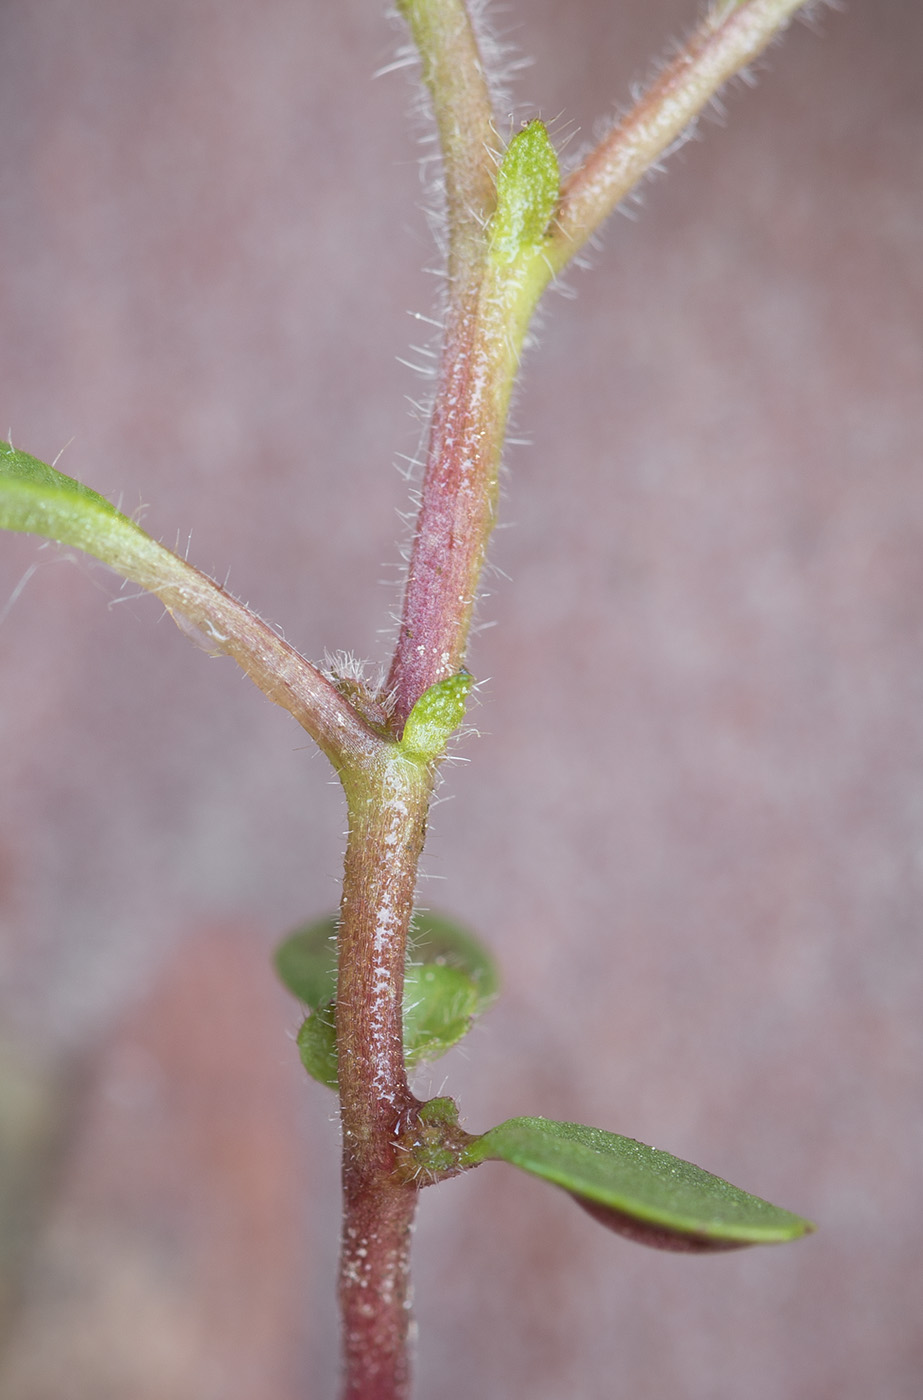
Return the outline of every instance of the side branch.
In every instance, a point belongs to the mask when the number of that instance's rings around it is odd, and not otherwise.
[[[279,636],[274,629],[208,577],[163,548],[163,567],[158,570],[156,558],[146,557],[132,573],[116,565],[126,576],[158,596],[183,631],[191,624],[211,652],[231,656],[268,698],[290,712],[339,770],[348,762],[370,758],[383,748],[383,741],[364,723],[351,704],[322,673]],[[176,579],[176,564],[183,565],[182,580]]]
[[[339,769],[380,752],[385,744],[329,680],[278,636],[267,624],[207,576],[156,541],[97,492],[31,456],[0,441],[0,529],[36,534],[86,551],[130,581],[157,595],[183,630],[190,631],[214,654],[228,653],[269,698],[291,712]]]
[[[624,116],[566,180],[547,252],[555,271],[560,271],[631,189],[680,135],[725,83],[749,64],[785,29],[806,0],[727,0],[714,5],[685,48],[662,72],[632,110]]]
[[[398,9],[405,19],[421,56],[423,78],[431,97],[441,145],[449,231],[449,278],[451,287],[459,273],[482,248],[484,227],[495,203],[494,166],[489,153],[496,143],[491,99],[476,38],[464,0],[397,0]]]

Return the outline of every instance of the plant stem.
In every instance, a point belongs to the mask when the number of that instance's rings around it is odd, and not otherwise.
[[[354,1185],[344,1177],[344,1222],[340,1264],[339,1297],[343,1330],[344,1370],[343,1400],[407,1400],[410,1395],[410,1359],[408,1354],[410,1253],[411,1232],[418,1192],[416,1184],[394,1184],[382,1179],[379,1185]]]
[[[434,775],[429,763],[413,761],[387,743],[379,754],[342,770],[350,817],[339,939],[337,1034],[343,1141],[344,1228],[339,1285],[347,1366],[344,1400],[402,1400],[409,1392],[406,1340],[409,1318],[407,1283],[409,1239],[417,1190],[397,1170],[407,1143],[415,1138],[419,1104],[407,1085],[402,1038],[402,996],[406,945]],[[509,397],[522,337],[537,290],[535,278],[498,270],[485,261],[467,296],[461,297],[448,334],[399,641],[392,670],[396,727],[401,727],[424,690],[460,670],[478,579],[495,514],[496,478]]]
[[[401,725],[426,688],[458,672],[463,662],[481,569],[496,516],[497,476],[509,398],[518,360],[503,305],[482,266],[455,295],[450,309],[430,434],[420,508],[416,525],[397,644],[388,680],[396,721]]]
[[[423,77],[431,93],[444,156],[448,222],[448,304],[442,358],[399,633],[386,688],[393,703],[392,727],[399,736],[415,704],[431,686],[459,672],[464,659],[481,569],[496,513],[497,476],[510,396],[529,319],[544,287],[728,77],[757,54],[799,7],[799,0],[746,0],[714,7],[684,52],[667,68],[632,114],[615,127],[566,183],[550,235],[534,247],[507,255],[491,247],[491,219],[497,201],[489,151],[494,139],[489,93],[464,0],[398,0],[423,59]],[[337,1034],[343,1141],[344,1222],[339,1287],[346,1365],[343,1400],[408,1400],[409,1245],[417,1191],[413,1175],[401,1170],[402,1158],[419,1137],[421,1105],[408,1086],[402,1048],[402,997],[406,945],[435,764],[413,761],[392,742],[371,753],[347,757],[340,769],[349,807],[349,829],[339,939]]]
[[[289,711],[315,741],[338,770],[344,762],[368,760],[383,748],[383,742],[327,677],[289,645],[269,625],[203,573],[152,541],[156,554],[147,550],[134,571],[123,558],[115,565],[123,575],[156,594],[184,632],[193,628],[212,653],[231,656],[267,697]]]
[[[299,654],[271,627],[216,582],[151,537],[96,492],[0,440],[0,528],[34,533],[83,549],[129,580],[158,596],[180,627],[213,654],[229,654],[270,699],[289,711],[313,738],[338,770],[346,761],[369,757],[382,747],[382,740],[328,678]]]
[[[663,70],[631,110],[620,119],[565,182],[547,253],[555,272],[560,271],[635,185],[677,139],[727,81],[754,60],[786,28],[805,0],[725,0],[713,5],[685,47]]]
[[[421,58],[423,81],[430,93],[440,141],[449,237],[448,278],[450,287],[464,277],[466,271],[479,261],[483,251],[483,229],[495,203],[494,166],[490,153],[498,143],[494,126],[492,105],[477,40],[464,0],[397,0],[397,8],[406,20]]]
[[[409,1244],[418,1188],[398,1173],[403,1139],[414,1132],[419,1103],[408,1087],[403,1055],[402,1000],[406,943],[433,779],[429,767],[404,758],[393,750],[372,764],[343,774],[349,809],[349,831],[341,911],[337,1008],[338,1071],[342,1121],[344,1214],[339,1287],[346,1369],[343,1400],[404,1400],[409,1394],[409,1365],[407,1360]]]
[[[345,1134],[358,1165],[363,1171],[393,1157],[391,1146],[381,1144],[403,1130],[405,1115],[417,1105],[407,1086],[403,1055],[401,1009],[404,969],[404,943],[412,912],[418,861],[423,845],[432,777],[425,766],[389,752],[359,773],[343,776],[350,814],[339,935],[338,1014],[339,1080]]]
[[[499,364],[484,323],[489,301],[485,297],[486,226],[496,201],[495,170],[491,152],[496,142],[491,100],[473,26],[464,0],[397,0],[421,57],[423,80],[430,92],[442,153],[448,235],[448,307],[423,485],[397,643],[387,683],[399,727],[427,687],[457,672],[464,656],[480,571],[495,516],[496,480],[508,400],[516,363]],[[502,346],[508,337],[505,323],[492,326]]]
[[[403,1142],[414,1137],[420,1105],[409,1089],[403,1057],[402,998],[407,938],[434,774],[431,767],[396,756],[393,750],[376,761],[362,761],[341,771],[350,813],[341,916],[337,1005],[338,1072],[342,1114],[344,1215],[339,1285],[345,1356],[344,1400],[408,1400],[409,1246],[418,1186],[398,1171]],[[398,0],[422,57],[442,142],[450,234],[449,261],[450,303],[442,370],[405,611],[387,689],[395,696],[394,723],[398,734],[421,693],[459,669],[468,632],[478,576],[494,514],[495,478],[512,370],[498,380],[479,334],[484,280],[485,225],[494,203],[491,107],[474,36],[464,0]]]

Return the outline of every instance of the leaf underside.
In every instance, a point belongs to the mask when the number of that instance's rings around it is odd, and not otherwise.
[[[522,1116],[506,1121],[477,1139],[465,1154],[470,1166],[485,1160],[503,1160],[564,1189],[596,1219],[618,1233],[652,1246],[684,1252],[706,1252],[793,1240],[815,1229],[810,1222],[748,1193],[686,1161],[623,1136],[578,1124]]]

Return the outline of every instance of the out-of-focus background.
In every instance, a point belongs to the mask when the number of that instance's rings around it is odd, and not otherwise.
[[[520,1112],[581,1120],[653,1142],[820,1222],[820,1234],[795,1246],[705,1259],[661,1255],[609,1236],[554,1190],[495,1165],[424,1196],[416,1242],[419,1396],[604,1400],[911,1400],[923,1386],[923,1035],[923,334],[923,10],[912,0],[859,1],[800,26],[708,121],[567,284],[575,298],[551,295],[515,417],[532,446],[511,448],[492,574],[469,664],[480,679],[475,725],[434,817],[422,900],[469,923],[494,943],[507,991],[480,1030],[422,1081],[458,1095],[472,1131]],[[301,1074],[292,1040],[299,1009],[273,982],[267,956],[283,932],[335,906],[344,814],[337,788],[297,727],[224,662],[195,651],[149,598],[127,598],[104,568],[12,535],[0,539],[0,895],[3,1033],[0,1054],[0,1392],[10,1400],[327,1400],[336,1389],[337,1136],[331,1095]],[[20,445],[113,497],[261,610],[309,657],[340,648],[383,660],[408,488],[391,464],[419,443],[405,400],[422,386],[395,357],[426,337],[437,258],[424,220],[407,74],[373,78],[402,40],[377,3],[257,0],[8,0],[0,9],[0,425]],[[692,0],[515,0],[496,20],[535,62],[515,83],[516,119],[539,110],[574,151],[696,14]]]

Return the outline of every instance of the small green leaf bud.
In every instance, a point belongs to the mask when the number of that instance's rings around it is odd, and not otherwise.
[[[466,698],[474,679],[463,669],[457,674],[433,685],[418,700],[408,716],[399,746],[410,757],[427,761],[435,760],[442,754],[451,735],[464,717]]]
[[[491,224],[491,254],[500,263],[512,263],[522,252],[540,245],[559,197],[560,172],[557,157],[543,122],[535,119],[513,138],[506,150],[497,175],[497,206]]]

